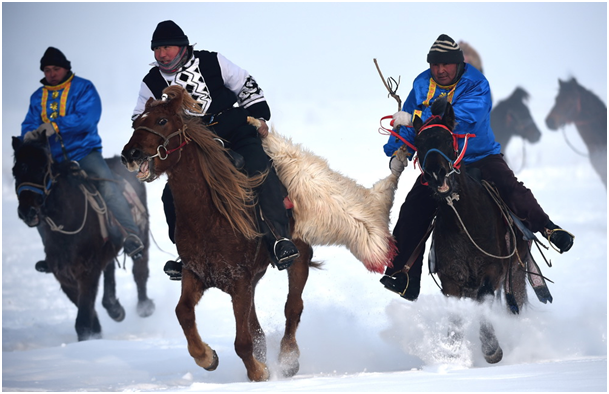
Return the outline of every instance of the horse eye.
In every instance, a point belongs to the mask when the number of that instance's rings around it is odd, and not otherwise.
[[[165,118],[162,118],[158,120],[157,124],[162,126],[163,125],[164,125],[169,121]]]

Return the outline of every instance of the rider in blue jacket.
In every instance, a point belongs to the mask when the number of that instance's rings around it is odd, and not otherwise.
[[[54,47],[49,47],[41,59],[40,68],[46,77],[40,81],[43,85],[31,95],[29,108],[22,126],[21,136],[25,140],[37,138],[42,132],[47,135],[54,162],[62,162],[66,160],[75,161],[89,176],[101,179],[98,184],[99,190],[111,212],[124,229],[123,247],[126,254],[135,259],[142,258],[143,244],[139,236],[139,230],[134,222],[127,201],[115,182],[103,180],[115,178],[101,154],[102,144],[97,127],[101,114],[101,100],[92,82],[77,76],[71,70],[71,65],[62,52]],[[50,272],[45,262],[41,261],[36,264],[36,269],[41,272]]]
[[[541,233],[553,243],[561,253],[569,250],[573,243],[573,236],[553,223],[537,202],[531,191],[518,181],[500,153],[501,146],[495,139],[490,123],[492,104],[490,86],[484,75],[471,65],[464,63],[463,53],[457,42],[443,33],[433,44],[427,57],[430,68],[417,76],[401,111],[392,116],[394,129],[410,144],[414,144],[415,130],[410,126],[412,116],[418,116],[425,122],[431,115],[431,103],[441,97],[446,97],[453,107],[457,123],[453,133],[458,134],[472,134],[476,137],[469,138],[463,161],[470,167],[479,168],[482,178],[495,185],[504,201],[531,231]],[[424,236],[435,215],[437,203],[432,196],[432,190],[423,184],[420,175],[402,205],[393,234],[397,241],[398,253],[394,259],[392,268],[387,268],[381,282],[386,288],[399,294],[404,298],[413,301],[419,296],[423,254],[422,248],[410,270],[404,271],[404,267]],[[393,135],[384,146],[385,154],[391,156],[390,165],[393,171],[401,172],[405,166],[393,154],[405,144]],[[458,138],[459,152],[463,149],[465,138]],[[409,153],[415,152],[408,146]]]

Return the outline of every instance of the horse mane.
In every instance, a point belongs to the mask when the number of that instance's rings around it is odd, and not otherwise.
[[[214,206],[228,221],[234,230],[239,232],[249,239],[254,239],[260,235],[258,231],[254,211],[256,203],[256,197],[253,189],[261,184],[266,177],[266,173],[249,177],[235,168],[228,158],[227,151],[216,139],[215,134],[202,124],[199,116],[191,116],[192,113],[201,113],[199,104],[180,86],[171,85],[162,92],[172,99],[182,99],[182,111],[179,115],[185,127],[185,137],[196,144],[197,148],[199,166],[205,180],[209,186],[210,197]]]
[[[562,81],[561,86],[565,86],[567,89],[577,91],[587,97],[591,99],[591,101],[589,104],[595,105],[606,110],[606,104],[594,93],[590,90],[579,84],[575,77],[572,76],[568,81]]]

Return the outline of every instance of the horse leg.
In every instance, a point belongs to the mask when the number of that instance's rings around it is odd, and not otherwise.
[[[502,348],[501,348],[495,335],[494,329],[491,323],[484,318],[482,318],[480,326],[480,338],[482,346],[482,351],[485,359],[488,363],[492,364],[497,363],[502,360],[503,354]]]
[[[134,280],[136,284],[138,297],[137,312],[140,317],[147,317],[153,314],[155,310],[155,304],[147,295],[147,281],[149,277],[149,269],[148,265],[149,261],[149,252],[147,247],[142,252],[142,257],[133,261],[133,267],[132,272]]]
[[[114,261],[110,260],[107,264],[103,274],[104,281],[103,279],[104,288],[103,286],[102,306],[106,309],[109,316],[115,321],[120,322],[124,320],[125,316],[125,311],[116,296],[115,266]]]
[[[182,290],[181,295],[175,310],[176,315],[185,335],[188,345],[188,351],[195,361],[197,365],[209,371],[215,370],[219,364],[219,360],[217,354],[209,345],[202,341],[199,334],[196,326],[195,307],[201,298],[205,289],[199,279],[188,269],[183,269],[182,274]]]
[[[256,359],[266,364],[266,337],[264,331],[261,326],[257,317],[255,302],[253,302],[250,312],[250,320],[249,322],[250,330],[253,336],[253,341],[254,349],[253,347],[254,356]],[[262,277],[266,270],[260,273],[256,278],[253,285],[254,293],[253,297],[255,300],[255,290],[258,282]]]
[[[97,295],[97,291],[99,283],[100,272],[89,272],[77,279],[78,283],[78,291],[77,306],[78,310],[75,325],[75,327],[79,341],[101,338],[101,326],[95,308],[95,300]]]
[[[481,318],[479,335],[481,342],[481,349],[485,359],[488,363],[493,364],[498,363],[503,358],[503,352],[495,335],[494,327],[492,325],[483,315]],[[479,288],[478,299],[479,303],[492,302],[494,292],[493,287],[488,276],[480,289]]]
[[[269,379],[269,372],[264,362],[257,359],[254,355],[254,342],[250,324],[252,320],[251,314],[254,309],[254,294],[253,285],[249,282],[245,280],[240,280],[234,287],[235,291],[231,294],[234,314],[236,323],[236,334],[234,346],[237,354],[242,360],[246,368],[248,377],[252,381],[265,381]],[[257,322],[257,318],[253,317],[254,321]]]
[[[288,377],[294,376],[299,370],[299,359],[300,353],[296,338],[296,333],[304,306],[303,305],[302,294],[309,275],[309,263],[312,259],[313,251],[310,246],[302,242],[296,240],[296,244],[301,254],[299,258],[295,260],[291,267],[288,269],[289,291],[284,310],[286,321],[286,325],[284,335],[281,341],[281,345],[279,357],[279,361],[283,376]]]

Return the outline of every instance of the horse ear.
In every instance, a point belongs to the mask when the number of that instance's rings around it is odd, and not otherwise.
[[[529,93],[521,87],[517,87],[510,97],[510,99],[516,100],[522,102],[524,102],[529,99]]]
[[[414,115],[412,122],[414,128],[418,135],[418,133],[419,129],[423,126],[423,122],[421,118],[417,115]]]
[[[432,104],[431,109],[432,115],[437,115],[441,117],[443,117],[446,111],[446,109],[448,102],[446,96],[442,96],[434,101]]]
[[[23,140],[22,142],[21,138],[13,136],[12,139],[12,146],[14,150],[15,151],[17,151],[23,144]]]
[[[151,96],[147,101],[145,105],[145,110],[142,112],[148,112],[150,105],[154,100],[153,96],[152,98]]]
[[[447,102],[445,110],[442,119],[445,124],[451,131],[454,130],[456,123],[455,117],[454,110],[451,104]]]

